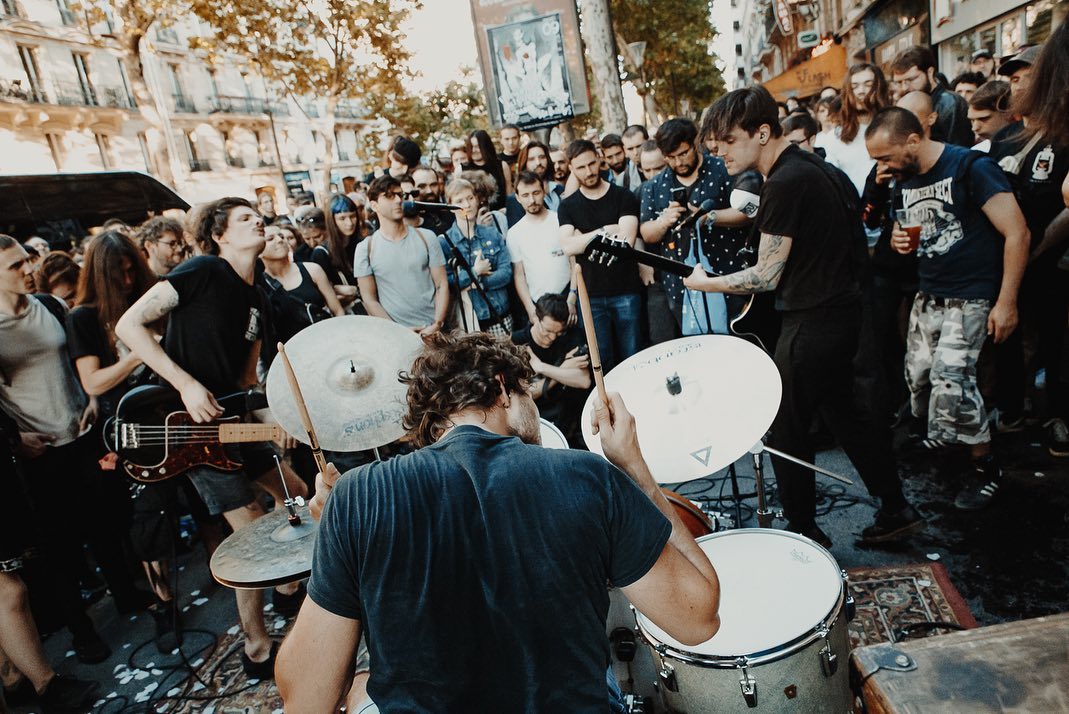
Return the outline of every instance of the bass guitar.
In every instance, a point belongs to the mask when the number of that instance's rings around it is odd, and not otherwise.
[[[185,409],[178,393],[170,387],[152,386],[139,387],[128,392],[118,404],[115,415],[105,425],[105,438],[110,449],[118,454],[122,470],[132,479],[146,483],[158,482],[174,477],[196,466],[206,466],[223,471],[237,471],[243,465],[229,457],[226,444],[272,441],[283,438],[287,433],[277,424],[244,423],[239,420],[249,411],[249,393],[237,393],[216,400],[224,410],[224,415],[208,423],[196,423]]]
[[[779,328],[779,317],[772,304],[770,294],[756,294],[747,296],[742,307],[729,314],[729,327],[731,334],[748,340],[770,354],[778,336]],[[694,266],[659,255],[635,249],[623,240],[599,233],[587,244],[584,254],[589,261],[606,266],[619,259],[630,259],[658,270],[685,278],[692,274]]]

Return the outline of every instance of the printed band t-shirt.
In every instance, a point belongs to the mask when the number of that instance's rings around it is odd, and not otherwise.
[[[592,200],[583,195],[580,189],[561,201],[558,213],[559,225],[570,225],[584,234],[608,225],[618,224],[622,216],[634,216],[637,220],[640,214],[640,206],[637,198],[632,192],[610,183],[607,193],[598,199]],[[577,261],[583,266],[583,274],[590,297],[604,297],[640,293],[643,289],[635,260],[629,259],[619,259],[609,266],[589,262],[585,256],[578,256]]]
[[[216,256],[197,256],[181,264],[164,277],[178,293],[178,305],[171,311],[162,345],[169,357],[218,398],[242,390],[242,382],[254,344],[263,337],[264,301],[258,288],[245,282],[227,261]]]
[[[902,208],[910,212],[910,220],[919,220],[922,227],[918,252],[919,260],[918,274],[920,291],[936,297],[964,299],[996,299],[1000,288],[1002,268],[1003,238],[982,211],[982,206],[996,194],[1011,191],[1010,184],[996,163],[989,156],[979,156],[967,148],[946,144],[940,157],[932,168],[925,173],[903,181],[901,185]],[[966,171],[966,161],[972,162]]]

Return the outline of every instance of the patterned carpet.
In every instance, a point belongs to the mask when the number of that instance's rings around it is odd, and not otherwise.
[[[896,634],[908,625],[931,622],[950,622],[965,628],[976,628],[977,624],[963,599],[951,582],[944,567],[936,562],[872,568],[859,568],[848,570],[849,586],[856,603],[856,615],[848,627],[852,648],[900,639]],[[949,632],[948,628],[919,628],[910,628],[910,638]]]

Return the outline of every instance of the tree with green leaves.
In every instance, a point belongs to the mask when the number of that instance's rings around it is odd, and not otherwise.
[[[404,83],[412,77],[407,65],[410,56],[401,27],[411,12],[421,7],[421,0],[190,0],[192,11],[213,29],[212,37],[198,39],[194,46],[215,55],[231,53],[247,58],[263,76],[300,102],[315,97],[326,104],[321,119],[312,120],[323,140],[323,194],[329,193],[337,108],[340,102],[353,102],[364,109],[368,118],[387,116],[390,109],[400,104],[405,96]]]
[[[426,154],[430,156],[435,155],[442,144],[453,138],[467,137],[475,129],[486,128],[489,124],[482,86],[473,80],[474,68],[463,67],[460,79],[447,82],[444,86],[424,94],[404,97],[383,116],[394,132],[404,134],[422,145]]]
[[[646,104],[647,110],[656,113],[661,120],[667,115],[693,115],[724,93],[725,83],[711,47],[717,33],[710,22],[711,0],[675,0],[669,3],[658,0],[610,0],[614,30],[624,63],[626,78],[633,82]],[[640,72],[635,58],[629,50],[629,42],[645,41],[646,45]]]

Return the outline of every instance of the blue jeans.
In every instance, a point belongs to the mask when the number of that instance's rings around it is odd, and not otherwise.
[[[592,318],[597,332],[597,341],[604,374],[621,362],[639,351],[643,327],[641,323],[641,296],[637,294],[624,294],[624,295],[590,298]]]

